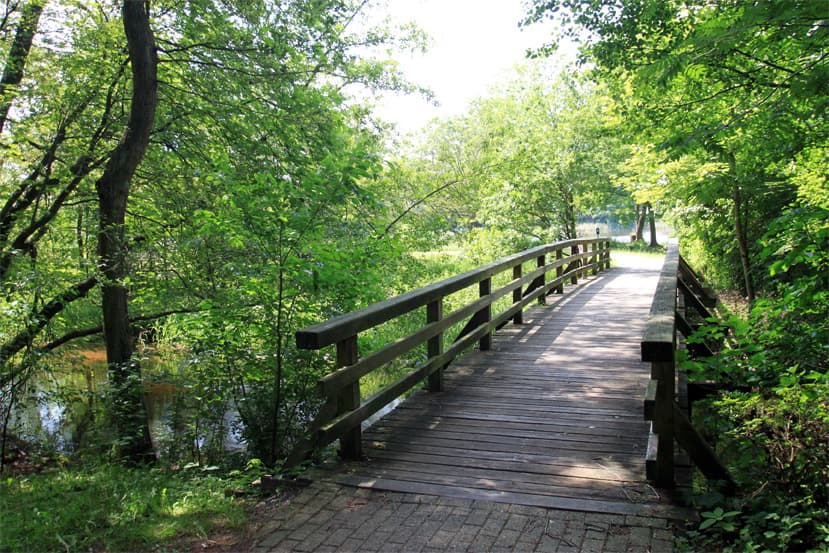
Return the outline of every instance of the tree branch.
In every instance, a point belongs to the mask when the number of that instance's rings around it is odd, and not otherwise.
[[[8,361],[21,350],[31,344],[34,338],[48,323],[51,319],[66,308],[71,303],[86,296],[91,289],[98,284],[98,278],[93,276],[72,286],[55,297],[40,310],[32,315],[27,326],[14,337],[0,347],[0,367],[5,366]],[[4,373],[0,378],[3,382],[7,379]]]

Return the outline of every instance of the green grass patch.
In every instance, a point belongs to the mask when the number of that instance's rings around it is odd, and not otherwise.
[[[649,246],[648,242],[639,240],[631,243],[626,243],[614,241],[611,242],[611,254],[614,252],[635,253],[649,255],[664,255],[666,251],[665,245],[660,245],[655,248]]]
[[[225,489],[232,486],[233,479],[195,470],[174,472],[156,468],[130,468],[107,464],[91,467],[53,470],[26,476],[5,478],[0,485],[0,509],[3,514],[1,552],[57,551],[113,551],[170,549],[169,545],[192,538],[202,538],[216,530],[242,527],[246,520],[244,501],[224,495]]]

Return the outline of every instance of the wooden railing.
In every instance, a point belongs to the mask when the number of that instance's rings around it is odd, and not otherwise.
[[[318,380],[318,391],[325,400],[318,414],[286,460],[286,468],[303,461],[315,449],[340,439],[340,455],[348,460],[362,457],[361,423],[425,379],[430,392],[443,390],[443,369],[461,353],[476,343],[481,350],[489,350],[493,331],[508,323],[521,324],[523,310],[534,301],[543,303],[549,294],[562,293],[566,280],[574,285],[590,272],[594,275],[610,266],[609,238],[569,240],[541,246],[518,253],[464,273],[301,330],[295,334],[298,348],[317,350],[335,344],[338,370]],[[358,349],[358,335],[362,332],[426,306],[425,324],[412,333],[361,358]],[[426,343],[427,359],[403,377],[361,402],[360,379]],[[478,298],[448,313],[444,314],[444,298],[478,284]],[[465,325],[447,348],[444,333],[465,321]],[[501,312],[493,313],[494,302],[511,295],[512,302]],[[504,273],[512,280],[497,289],[492,288],[493,278]],[[525,273],[524,264],[533,264],[533,268]]]
[[[716,305],[717,299],[680,255],[677,243],[668,247],[641,345],[642,360],[651,363],[651,376],[644,403],[644,418],[652,422],[647,451],[646,466],[647,477],[661,487],[672,488],[675,484],[674,442],[678,443],[709,481],[724,481],[726,491],[733,491],[734,484],[727,470],[692,424],[687,413],[688,406],[683,404],[687,394],[685,378],[677,380],[676,359],[678,335],[688,337],[697,327],[688,320],[688,308],[693,309],[698,319],[704,321],[713,317],[709,309]],[[698,355],[712,355],[707,347],[700,344]]]

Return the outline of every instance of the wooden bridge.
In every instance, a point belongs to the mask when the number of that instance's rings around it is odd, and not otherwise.
[[[319,381],[319,389],[326,401],[304,440],[293,451],[288,464],[300,463],[316,448],[339,439],[342,462],[324,476],[342,484],[391,491],[500,502],[588,512],[680,518],[688,513],[674,506],[665,490],[674,484],[674,438],[688,441],[706,468],[710,451],[697,452],[698,436],[690,436],[678,423],[684,414],[675,415],[674,381],[661,386],[656,378],[672,378],[676,338],[675,319],[678,281],[679,257],[674,248],[664,266],[660,258],[627,258],[610,270],[608,239],[566,241],[536,248],[298,332],[297,345],[314,350],[336,344],[338,370]],[[363,357],[358,354],[358,335],[378,325],[422,309],[423,327]],[[400,379],[369,398],[361,398],[359,379],[421,346],[425,359]],[[369,426],[364,422],[393,402],[400,404]],[[660,446],[645,415],[667,436]],[[426,389],[410,392],[424,380]]]

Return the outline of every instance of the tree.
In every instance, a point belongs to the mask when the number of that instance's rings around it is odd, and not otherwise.
[[[552,81],[537,68],[527,70],[489,98],[479,100],[472,106],[468,115],[437,124],[428,139],[423,140],[424,148],[412,154],[405,163],[409,183],[423,181],[416,196],[429,201],[418,204],[421,221],[427,209],[437,210],[437,228],[446,233],[464,234],[473,244],[478,237],[497,250],[484,252],[484,256],[494,257],[501,253],[527,247],[536,242],[576,237],[578,216],[597,211],[619,198],[610,176],[625,151],[613,128],[617,121],[612,103],[599,86],[578,74],[563,74]],[[447,228],[439,222],[449,220],[453,224]]]
[[[32,370],[38,357],[75,339],[104,332],[126,396],[137,406],[140,381],[137,360],[131,357],[136,321],[161,327],[164,315],[214,311],[211,302],[236,285],[238,275],[226,264],[244,265],[245,250],[228,251],[219,235],[207,240],[202,214],[219,210],[237,191],[222,181],[246,184],[255,176],[267,176],[274,193],[261,196],[279,204],[280,185],[290,180],[297,188],[290,197],[318,198],[312,213],[340,210],[336,202],[349,195],[370,202],[354,183],[363,167],[376,164],[374,127],[364,107],[347,103],[347,86],[408,88],[388,63],[354,57],[352,50],[391,41],[392,30],[365,29],[359,33],[349,31],[363,4],[340,0],[244,3],[237,6],[210,0],[164,3],[125,2],[120,16],[112,6],[56,2],[44,14],[49,29],[59,29],[46,40],[33,40],[29,64],[13,99],[13,123],[4,127],[7,165],[0,182],[7,199],[0,220],[0,273],[3,283],[3,328],[0,351],[2,386],[12,385]],[[305,275],[306,268],[287,271],[290,259],[257,259],[257,263],[274,264],[282,274]],[[285,249],[312,268],[315,262],[303,249],[312,243]],[[339,238],[356,227],[353,215],[340,219],[335,235]],[[250,308],[251,298],[241,295],[231,310]],[[277,312],[293,304],[293,297],[281,296]],[[283,343],[292,330],[282,323],[279,340]],[[333,191],[319,179],[330,179],[338,186]],[[304,204],[296,198],[287,204],[297,210]],[[250,203],[250,207],[275,209],[279,206]],[[298,230],[289,224],[284,229],[287,238]],[[88,294],[100,284],[103,296]],[[342,162],[352,154],[366,159]],[[244,228],[249,222],[241,218],[234,224]],[[249,263],[251,275],[262,269]],[[322,243],[331,238],[314,235]]]
[[[794,197],[792,188],[786,186],[782,166],[800,151],[825,141],[825,125],[820,124],[825,112],[829,58],[825,53],[829,38],[824,11],[815,3],[785,0],[749,4],[726,2],[632,2],[606,6],[582,0],[536,0],[532,5],[528,21],[555,17],[564,23],[565,34],[584,36],[583,58],[593,60],[600,75],[617,79],[619,96],[626,96],[626,115],[645,140],[668,149],[673,157],[692,153],[704,164],[721,164],[729,168],[716,179],[699,183],[711,193],[717,180],[717,199],[728,203],[731,216],[722,222],[730,226],[733,248],[726,258],[735,259],[746,295],[753,298],[757,244],[763,233],[763,221],[771,221]],[[708,247],[719,248],[720,232],[703,239]]]
[[[146,412],[143,401],[143,386],[139,364],[133,357],[133,342],[128,313],[128,292],[123,282],[129,273],[127,262],[128,245],[126,241],[125,220],[132,178],[147,149],[155,116],[157,100],[157,58],[155,43],[149,20],[149,2],[125,1],[122,6],[122,16],[132,76],[132,90],[129,117],[123,136],[110,156],[102,174],[95,183],[98,196],[99,224],[98,249],[102,286],[103,333],[107,352],[107,360],[112,378],[114,412],[113,417],[119,438],[121,455],[137,462],[154,458]]]

